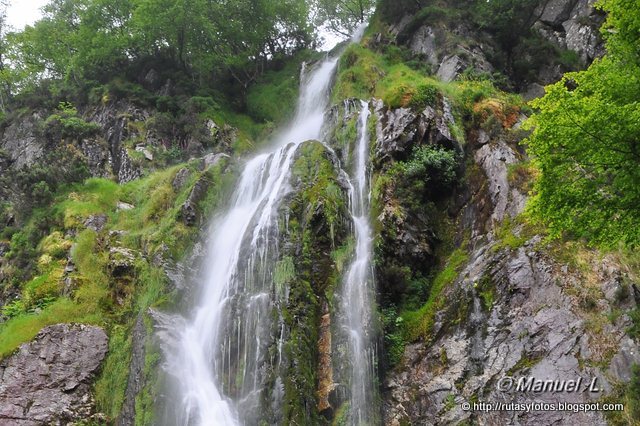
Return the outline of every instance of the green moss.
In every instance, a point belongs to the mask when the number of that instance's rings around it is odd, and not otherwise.
[[[480,279],[474,286],[480,297],[482,301],[482,306],[486,311],[490,311],[492,307],[495,300],[496,290],[494,281],[489,273],[485,273]]]
[[[128,381],[130,357],[131,357],[131,339],[127,327],[119,326],[114,326],[109,333],[109,349],[107,357],[103,365],[102,372],[95,385],[95,393],[97,409],[113,419],[117,418],[120,412],[125,399],[125,394]]]
[[[305,51],[299,53],[296,58],[287,62],[283,68],[276,71],[268,71],[260,78],[257,84],[251,86],[247,95],[247,109],[249,114],[255,119],[260,122],[270,122],[279,123],[288,118],[293,114],[296,100],[298,95],[300,71],[300,63],[304,60],[315,59],[316,55],[309,52]],[[279,105],[275,109],[274,105]]]
[[[5,322],[0,325],[0,359],[4,358],[12,353],[23,343],[33,340],[39,331],[46,326],[60,323],[75,322],[93,324],[101,324],[103,320],[103,316],[95,303],[91,304],[77,303],[69,299],[64,298],[60,298],[36,314],[21,314]]]
[[[274,270],[274,282],[279,294],[282,289],[284,285],[290,284],[295,277],[295,267],[293,259],[291,256],[286,256],[276,263]]]
[[[444,268],[438,273],[432,281],[427,302],[418,311],[406,311],[401,314],[405,324],[404,335],[406,341],[414,341],[420,339],[429,339],[431,330],[433,326],[435,313],[443,307],[445,302],[442,296],[442,292],[455,281],[462,267],[468,259],[468,255],[466,251],[460,248],[455,250],[449,257]]]
[[[52,209],[56,215],[62,216],[65,229],[79,228],[85,219],[92,215],[108,213],[114,211],[120,192],[120,186],[116,183],[107,179],[94,178],[88,179],[85,183],[75,185],[71,188],[71,192],[65,194],[62,198]]]
[[[301,181],[302,185],[301,201],[308,206],[302,219],[304,223],[310,223],[318,207],[322,207],[322,213],[329,227],[331,241],[335,241],[335,229],[345,207],[345,195],[337,180],[336,173],[326,148],[321,142],[311,141],[301,145],[299,149],[299,155],[292,168],[293,175]]]
[[[522,226],[517,231],[516,227],[518,223],[516,220],[506,217],[495,230],[495,234],[497,242],[493,247],[492,250],[496,252],[506,249],[516,250],[524,245],[528,239],[528,238],[522,230]]]
[[[517,363],[511,368],[507,372],[507,376],[512,376],[516,373],[526,371],[530,369],[538,363],[543,357],[539,355],[531,355],[523,354]]]
[[[145,343],[145,355],[143,372],[145,385],[141,391],[136,397],[135,402],[135,425],[143,426],[155,424],[155,401],[160,388],[160,383],[158,371],[161,359],[160,349],[154,345],[150,336],[153,336],[153,326],[151,320],[145,316],[145,326],[147,333],[147,339]]]

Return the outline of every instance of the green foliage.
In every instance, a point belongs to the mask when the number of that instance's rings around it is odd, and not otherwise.
[[[404,338],[408,341],[415,341],[419,339],[429,339],[434,322],[434,318],[437,311],[443,308],[446,301],[442,296],[444,290],[455,281],[462,267],[468,259],[468,255],[464,249],[457,249],[450,255],[444,268],[436,275],[431,284],[427,301],[421,308],[416,311],[408,311],[401,314],[404,319]]]
[[[54,0],[44,8],[44,18],[7,38],[9,61],[5,78],[14,88],[34,88],[43,77],[77,83],[84,79],[106,82],[109,77],[136,63],[157,59],[161,59],[203,81],[211,80],[212,75],[218,81],[236,80],[240,87],[245,88],[259,77],[270,62],[288,56],[312,43],[314,38],[309,20],[309,5],[303,0],[272,1],[268,0],[209,1],[202,0]]]
[[[529,206],[530,212],[547,222],[553,235],[557,236],[566,231],[576,237],[582,237],[599,244],[614,245],[620,242],[637,245],[640,241],[639,225],[640,211],[640,176],[637,164],[637,135],[640,130],[640,114],[636,103],[640,96],[640,80],[631,76],[640,75],[640,68],[628,69],[633,65],[620,63],[608,57],[594,63],[587,71],[568,74],[559,82],[548,87],[546,96],[532,103],[538,111],[527,124],[535,130],[527,143],[541,174],[534,187],[536,194]]]
[[[274,122],[277,123],[292,116],[298,94],[299,80],[299,61],[307,58],[310,56],[308,52],[303,52],[295,56],[295,60],[288,61],[282,69],[270,71],[266,72],[249,90],[247,96],[247,111],[249,115],[258,121]]]
[[[629,316],[632,324],[627,331],[630,336],[636,340],[640,340],[640,308],[637,308],[629,312]]]
[[[535,11],[541,0],[493,0],[485,2],[477,2],[474,15],[480,27],[491,32],[500,44],[510,55],[514,48],[521,40],[529,35],[532,26],[538,17]]]
[[[335,241],[335,229],[346,207],[344,202],[345,196],[344,191],[338,182],[334,167],[326,148],[321,142],[311,141],[299,146],[299,156],[293,164],[293,175],[302,181],[302,201],[307,207],[304,214],[303,223],[310,223],[318,207],[322,207],[322,211],[329,227],[329,236],[331,241]]]
[[[449,149],[431,145],[425,145],[417,148],[407,162],[401,163],[400,167],[404,178],[414,181],[418,181],[423,188],[422,193],[426,188],[431,188],[430,193],[447,192],[456,184],[458,175],[457,172],[459,156],[456,152]]]
[[[398,364],[401,360],[404,353],[405,345],[406,343],[403,337],[403,325],[404,319],[400,316],[398,316],[396,309],[392,307],[388,308],[382,309],[381,314],[381,318],[384,334],[384,352],[386,356],[386,362],[390,368]]]
[[[90,324],[100,324],[104,318],[101,315],[100,310],[96,308],[95,304],[81,304],[65,298],[61,298],[46,307],[36,314],[25,313],[16,316],[1,324],[0,325],[0,359],[10,355],[21,344],[29,341],[33,339],[41,329],[49,325],[68,322],[80,322]]]
[[[496,293],[495,284],[493,279],[489,273],[485,273],[480,279],[479,281],[474,284],[476,290],[481,299],[483,308],[487,311],[490,311],[493,305],[495,298],[495,291]]]
[[[317,9],[316,21],[319,25],[323,25],[332,32],[345,36],[350,36],[356,29],[358,25],[364,23],[368,17],[372,12],[376,2],[375,0],[313,0]]]
[[[541,174],[534,187],[536,194],[529,206],[529,212],[548,223],[552,237],[567,233],[571,236],[586,239],[592,243],[611,247],[621,242],[633,246],[640,242],[640,180],[637,136],[640,131],[640,113],[637,105],[640,98],[640,63],[637,46],[637,35],[640,30],[640,12],[626,0],[607,0],[600,4],[609,13],[605,31],[609,53],[603,58],[594,62],[586,71],[567,74],[560,82],[547,87],[545,97],[532,102],[537,111],[527,125],[534,130],[527,143]]]
[[[129,367],[131,352],[131,339],[130,334],[126,328],[122,326],[114,326],[109,333],[109,349],[108,354],[102,369],[103,370],[95,385],[95,391],[97,408],[111,418],[114,419],[118,417],[125,399],[125,395],[129,372]]]
[[[47,136],[53,140],[58,140],[68,138],[79,140],[95,135],[99,131],[100,127],[97,123],[88,122],[78,116],[78,111],[71,103],[61,102],[58,107],[58,111],[47,118],[45,122]]]

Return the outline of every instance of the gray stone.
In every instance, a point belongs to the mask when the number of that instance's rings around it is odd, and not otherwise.
[[[103,214],[99,214],[95,215],[91,215],[85,220],[84,225],[87,229],[90,229],[96,232],[99,232],[103,230],[108,220],[107,216]]]
[[[536,83],[532,83],[527,86],[526,91],[521,95],[525,101],[529,101],[544,96],[545,92],[544,86],[540,84]]]
[[[190,177],[192,173],[190,169],[184,167],[179,170],[176,174],[172,182],[172,186],[174,191],[178,191],[183,188],[186,183]]]
[[[526,199],[516,188],[512,188],[508,179],[508,165],[514,164],[519,161],[514,151],[507,144],[500,140],[494,143],[483,145],[475,154],[475,160],[484,170],[488,179],[488,189],[493,205],[493,211],[490,218],[495,222],[501,221],[507,217],[513,218],[523,210]]]
[[[122,247],[111,247],[109,250],[109,260],[108,267],[112,276],[119,277],[124,277],[132,275],[135,267],[136,254],[132,250]]]
[[[43,328],[31,343],[23,344],[16,353],[0,363],[0,423],[7,426],[16,425],[66,424],[90,418],[94,410],[94,403],[91,393],[92,380],[101,364],[108,350],[107,336],[101,328],[83,325],[59,324]]]
[[[135,208],[134,206],[128,203],[124,202],[118,201],[116,205],[116,209],[120,211],[125,210],[131,210]]]
[[[37,113],[12,121],[5,131],[0,142],[0,147],[8,156],[13,168],[18,169],[31,166],[44,155],[44,143],[36,138],[37,127],[42,117]]]
[[[204,198],[206,194],[208,185],[208,179],[206,176],[202,176],[195,184],[186,200],[181,207],[179,215],[181,220],[188,226],[195,226],[198,222],[200,218],[200,210],[198,205]]]
[[[409,44],[409,47],[413,53],[423,55],[426,57],[426,61],[433,66],[439,65],[436,44],[436,37],[433,28],[429,26],[422,26],[414,34]]]
[[[456,77],[466,69],[467,65],[458,55],[449,55],[444,58],[439,67],[437,73],[437,77],[443,81],[450,82],[456,79]]]
[[[551,26],[561,26],[563,22],[569,19],[572,11],[577,1],[578,0],[551,0],[541,5],[542,11],[539,10],[535,12],[540,15],[539,20]]]
[[[633,365],[640,365],[640,347],[629,336],[624,336],[620,344],[618,352],[612,358],[608,372],[614,380],[625,382],[630,382],[632,375],[632,369]]]
[[[439,144],[457,150],[462,150],[451,134],[449,126],[455,124],[447,102],[443,100],[442,112],[438,112],[429,105],[419,114],[407,108],[390,109],[385,108],[381,100],[374,100],[373,104],[376,121],[376,156],[381,160],[389,158],[402,159],[406,156],[412,146],[426,143]]]
[[[103,140],[91,139],[85,139],[80,144],[80,148],[86,159],[87,165],[92,176],[97,177],[102,177],[106,178],[110,176],[109,165],[109,152],[108,147]]]
[[[211,153],[206,155],[202,159],[203,163],[202,168],[203,170],[207,170],[212,167],[214,167],[218,164],[224,159],[228,159],[231,157],[224,153],[219,153],[215,154]]]
[[[132,332],[132,336],[131,361],[129,365],[129,372],[124,402],[119,416],[116,423],[119,426],[127,426],[135,424],[136,410],[135,404],[136,396],[140,393],[144,386],[145,382],[145,376],[144,371],[146,350],[145,345],[147,338],[147,331],[144,322],[143,314],[139,314]]]
[[[146,160],[151,161],[153,161],[153,155],[149,149],[145,146],[136,146],[135,150],[143,154]]]

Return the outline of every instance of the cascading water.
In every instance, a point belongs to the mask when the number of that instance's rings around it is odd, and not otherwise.
[[[372,231],[369,219],[369,200],[370,196],[368,174],[369,142],[368,121],[370,114],[368,102],[361,101],[361,110],[358,121],[358,139],[355,147],[353,176],[350,180],[350,209],[355,231],[355,256],[348,269],[341,291],[342,326],[345,332],[349,348],[350,367],[350,410],[351,424],[370,424],[377,423],[378,416],[373,407],[376,394],[373,378],[375,377],[375,350],[373,346],[372,329],[371,325],[374,299],[373,273],[371,261],[372,251]]]
[[[177,383],[177,393],[181,398],[169,424],[188,425],[233,425],[244,423],[247,415],[260,406],[261,370],[272,333],[271,313],[273,289],[272,274],[277,253],[278,229],[275,213],[279,202],[286,190],[292,161],[298,145],[307,140],[320,138],[328,99],[328,90],[338,59],[326,59],[309,77],[302,87],[296,115],[290,127],[278,137],[277,149],[273,152],[259,155],[246,164],[228,210],[213,226],[208,251],[207,270],[199,305],[192,320],[184,325],[175,342],[175,353],[168,356],[168,370]]]
[[[174,383],[172,391],[177,397],[170,407],[165,408],[164,423],[171,425],[225,425],[256,424],[264,420],[262,410],[265,405],[265,368],[271,369],[274,387],[269,394],[272,411],[281,410],[282,382],[280,367],[285,331],[281,316],[274,315],[274,310],[287,304],[287,291],[276,287],[273,278],[279,254],[278,208],[290,189],[290,171],[298,146],[309,139],[321,139],[329,97],[329,89],[338,58],[327,58],[303,82],[296,115],[291,125],[278,136],[273,151],[259,155],[246,163],[227,210],[212,225],[207,252],[205,273],[198,305],[191,319],[163,326],[173,338],[168,339],[166,368]],[[371,229],[367,215],[369,206],[367,170],[369,106],[363,102],[360,117],[353,178],[349,180],[350,204],[355,233],[356,251],[342,287],[342,329],[346,330],[349,349],[352,424],[375,423],[371,410],[375,395],[373,383],[375,361],[372,340],[368,334],[373,297],[371,262]],[[362,28],[353,39],[358,40],[362,33]],[[277,347],[276,354],[268,350]]]

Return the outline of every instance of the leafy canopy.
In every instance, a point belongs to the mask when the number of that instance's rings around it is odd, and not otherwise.
[[[537,111],[527,123],[534,131],[528,141],[529,149],[542,173],[535,185],[535,194],[529,207],[532,213],[548,222],[555,236],[564,232],[605,245],[613,245],[621,242],[632,245],[640,244],[640,130],[640,46],[638,42],[640,35],[640,0],[602,0],[599,5],[609,14],[603,33],[607,41],[608,55],[594,62],[586,71],[566,74],[560,82],[547,87],[545,97],[532,102]]]

